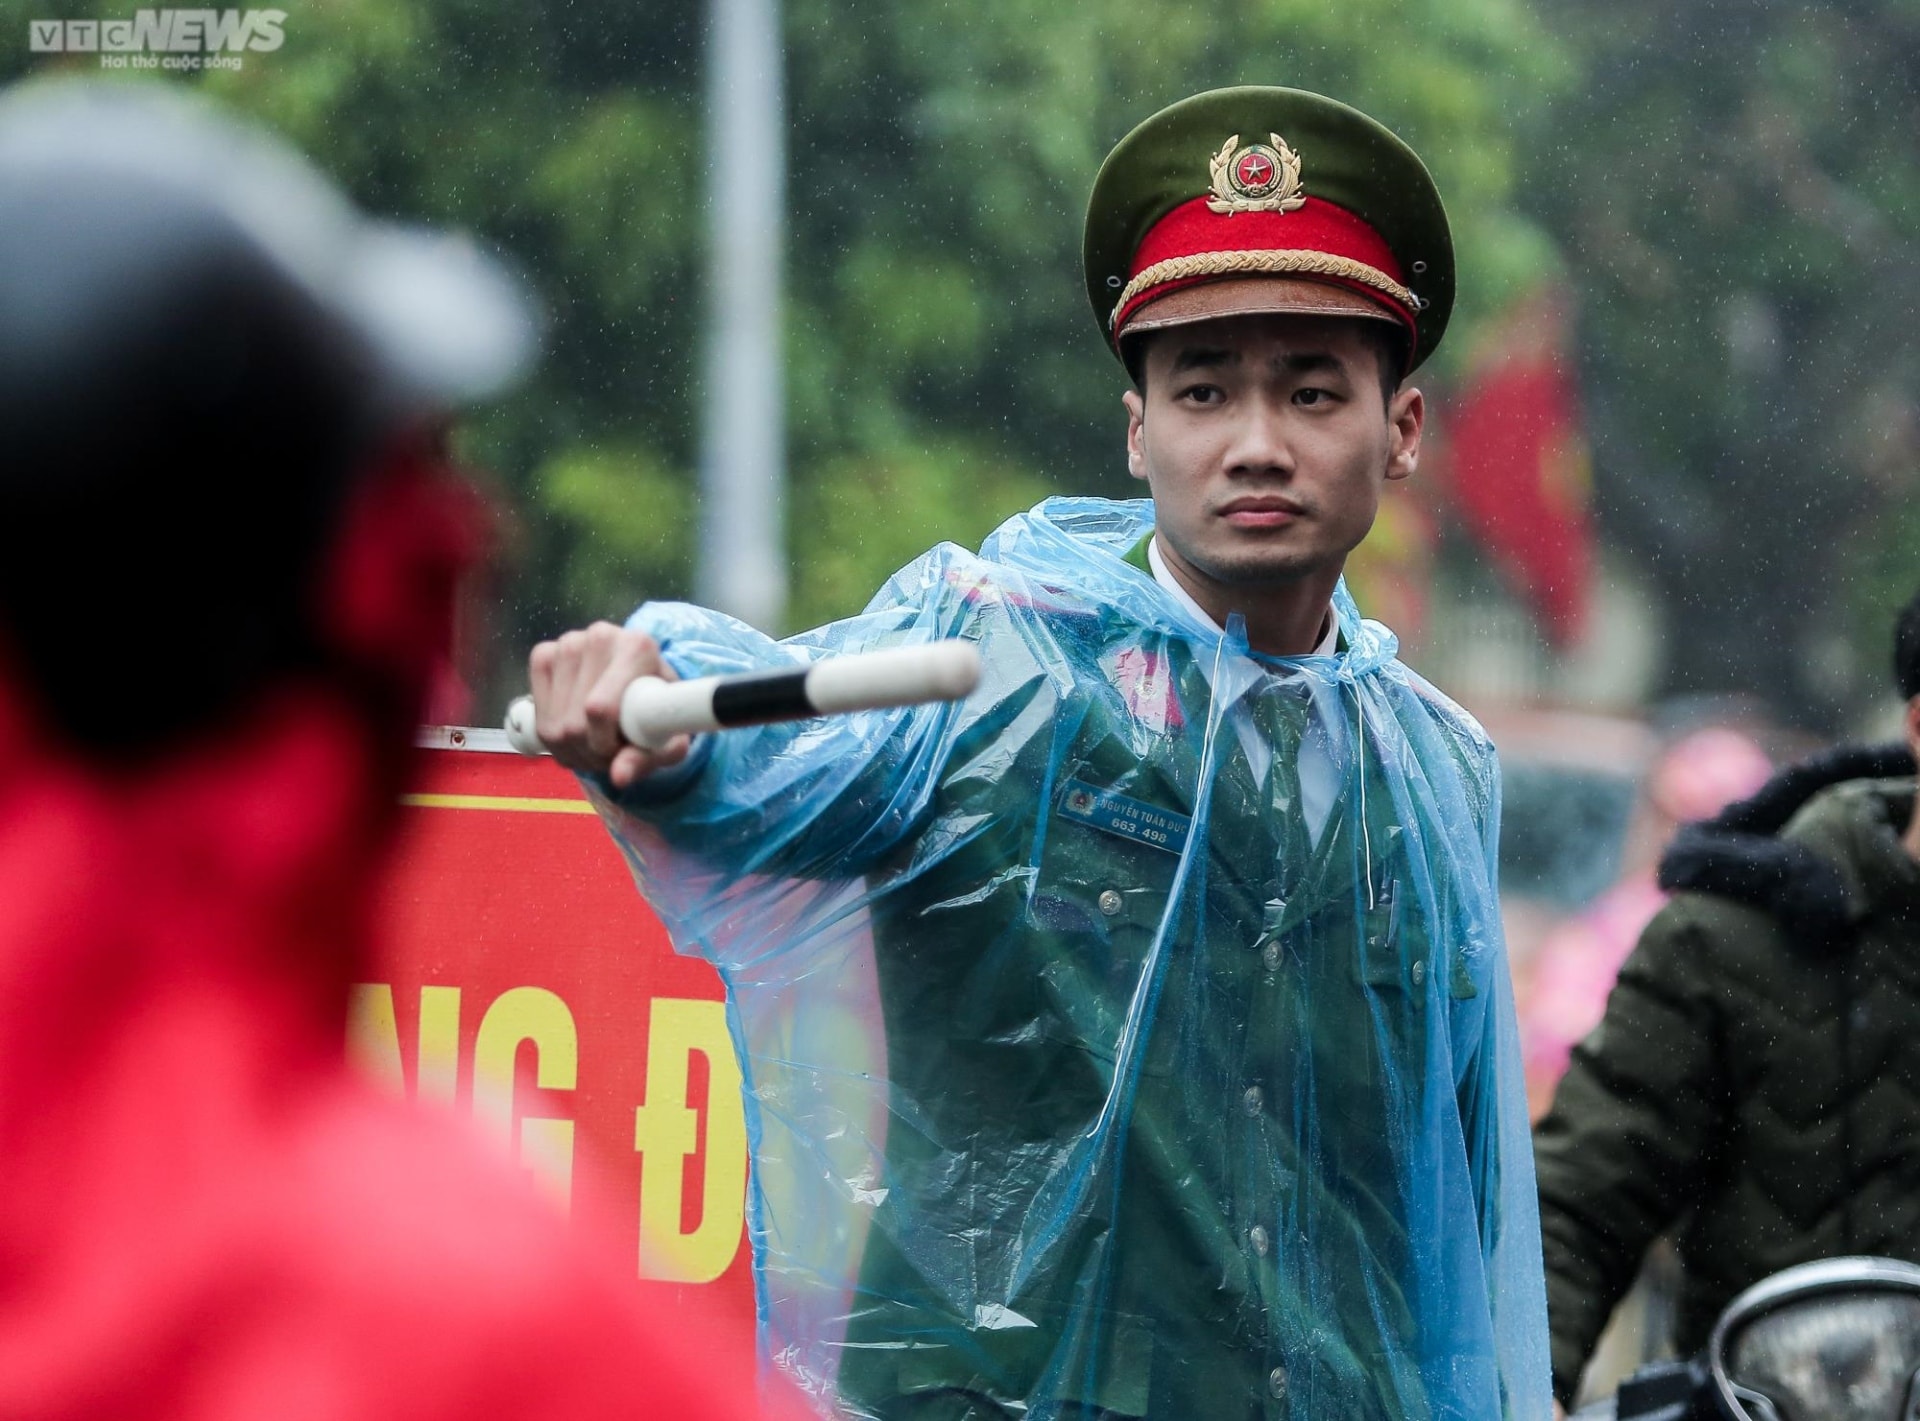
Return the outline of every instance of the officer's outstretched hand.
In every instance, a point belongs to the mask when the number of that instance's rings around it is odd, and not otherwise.
[[[535,730],[558,762],[577,773],[604,773],[616,789],[623,789],[653,771],[682,762],[688,753],[690,738],[679,735],[662,750],[647,751],[626,743],[617,724],[622,693],[633,680],[645,676],[679,680],[651,637],[602,621],[536,645],[529,657],[529,680],[535,708]]]

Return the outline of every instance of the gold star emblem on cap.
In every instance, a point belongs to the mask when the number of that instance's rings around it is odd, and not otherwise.
[[[1212,196],[1208,203],[1209,210],[1219,214],[1272,211],[1291,212],[1306,204],[1302,189],[1300,156],[1277,134],[1269,133],[1269,144],[1253,143],[1241,147],[1238,133],[1229,138],[1209,161]]]

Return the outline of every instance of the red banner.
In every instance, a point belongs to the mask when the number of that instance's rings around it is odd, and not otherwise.
[[[397,1091],[469,1112],[567,1208],[586,1173],[624,1204],[616,1240],[640,1287],[670,1310],[693,1288],[715,1300],[733,1327],[719,1339],[744,1364],[752,1355],[753,1305],[744,1218],[747,1148],[739,1085],[717,974],[704,963],[677,956],[573,778],[551,762],[471,747],[501,742],[499,732],[437,730],[407,797],[399,867],[385,890],[381,968],[353,994],[348,1047],[358,1061]]]
[[[1467,386],[1447,413],[1448,457],[1456,512],[1532,610],[1553,644],[1565,648],[1584,635],[1593,581],[1593,537],[1588,456],[1569,346],[1568,316],[1559,293],[1550,291],[1518,304],[1484,339]]]

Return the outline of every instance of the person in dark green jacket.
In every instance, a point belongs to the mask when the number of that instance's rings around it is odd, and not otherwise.
[[[1556,1398],[1570,1406],[1596,1340],[1656,1236],[1673,1232],[1683,1271],[1673,1342],[1684,1356],[1704,1346],[1717,1315],[1740,1290],[1785,1267],[1828,1256],[1866,1253],[1920,1260],[1920,818],[1916,817],[1914,759],[1920,752],[1920,596],[1899,617],[1895,673],[1906,703],[1905,746],[1835,752],[1781,774],[1756,796],[1680,833],[1661,865],[1661,885],[1677,894],[1650,924],[1622,970],[1601,1023],[1580,1045],[1535,1136]]]

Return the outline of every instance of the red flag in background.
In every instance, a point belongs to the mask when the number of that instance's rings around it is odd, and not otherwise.
[[[1444,422],[1454,506],[1464,527],[1491,555],[1557,647],[1579,641],[1588,615],[1593,564],[1589,461],[1568,348],[1568,321],[1564,298],[1550,290],[1518,304],[1484,342],[1461,394],[1450,405]]]

